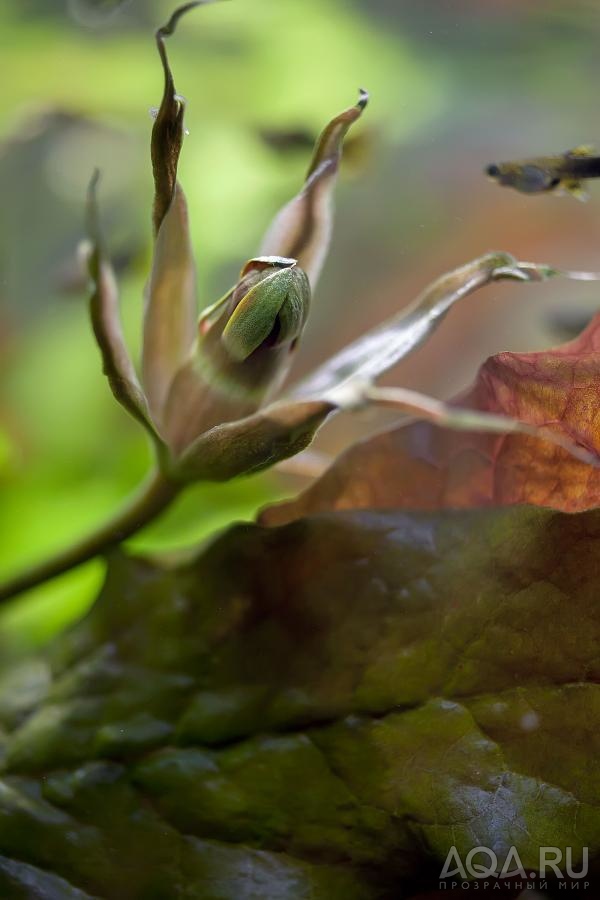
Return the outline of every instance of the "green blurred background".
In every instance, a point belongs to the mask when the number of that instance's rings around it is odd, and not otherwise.
[[[310,154],[299,135],[315,136],[328,118],[354,101],[359,85],[373,95],[338,187],[336,231],[296,371],[302,373],[366,328],[405,305],[432,277],[490,249],[506,249],[520,256],[574,268],[598,268],[599,189],[586,207],[568,198],[529,198],[497,188],[480,174],[489,161],[564,150],[600,137],[598,107],[600,8],[595,1],[489,0],[233,0],[193,12],[168,46],[178,89],[186,98],[188,131],[179,172],[190,203],[202,305],[216,299],[234,280],[242,262],[255,253],[262,232],[278,207],[299,187]],[[149,163],[150,108],[159,104],[162,82],[152,34],[174,7],[168,0],[2,0],[0,16],[3,73],[0,104],[0,568],[7,575],[76,539],[108,515],[141,479],[151,460],[144,436],[115,403],[103,379],[86,315],[85,289],[76,260],[86,187],[95,165],[102,169],[101,199],[105,229],[120,274],[124,322],[133,350],[138,349],[142,291],[150,260],[151,173]],[[424,350],[398,367],[391,381],[447,397],[469,383],[483,357],[502,349],[533,349],[558,341],[598,306],[598,290],[589,286],[554,283],[537,287],[497,286],[463,303]],[[195,487],[169,514],[130,543],[139,551],[179,552],[238,519],[250,519],[261,505],[299,489],[303,482],[272,473],[226,486]],[[0,612],[0,653],[5,661],[44,641],[88,607],[102,580],[103,564],[96,561],[10,604]],[[319,449],[331,454],[386,421],[371,413],[341,418],[318,439]]]

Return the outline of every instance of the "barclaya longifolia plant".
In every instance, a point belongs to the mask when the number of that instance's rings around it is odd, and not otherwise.
[[[132,535],[162,512],[191,482],[223,481],[271,467],[303,451],[326,420],[341,409],[352,410],[371,403],[394,406],[401,414],[426,418],[450,428],[541,434],[536,428],[505,417],[461,409],[405,389],[376,387],[376,378],[425,341],[456,301],[494,280],[507,279],[530,282],[557,275],[582,278],[586,273],[565,273],[544,265],[518,262],[506,252],[491,252],[439,278],[399,314],[351,343],[280,397],[276,396],[298,350],[329,243],[332,218],[332,198],[345,136],[367,107],[368,93],[361,89],[357,103],[333,118],[319,135],[301,191],[275,215],[257,255],[243,264],[237,283],[197,318],[194,259],[190,242],[186,198],[176,175],[184,138],[185,103],[177,93],[164,42],[184,14],[212,0],[198,0],[179,7],[155,36],[164,75],[164,92],[152,127],[151,154],[155,190],[153,209],[154,252],[144,311],[141,377],[137,375],[122,334],[115,278],[100,231],[96,197],[98,176],[94,175],[89,189],[87,263],[92,284],[90,315],[108,383],[117,401],[141,424],[154,444],[156,467],[136,496],[103,527],[77,545],[0,586],[0,600],[6,600],[100,554]],[[593,463],[592,456],[560,435],[545,432],[540,436],[561,444],[580,459]]]

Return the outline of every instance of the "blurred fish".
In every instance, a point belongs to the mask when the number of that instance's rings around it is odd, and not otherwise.
[[[541,157],[518,161],[489,164],[484,172],[500,185],[511,187],[522,193],[531,194],[554,192],[566,192],[581,200],[587,200],[589,196],[582,185],[586,180],[600,177],[600,157],[591,145],[582,145],[561,155]]]
[[[268,128],[267,127],[258,129],[258,135],[263,142],[272,150],[282,155],[303,151],[307,149],[311,150],[314,145],[314,134],[307,128],[296,128],[284,129]]]
[[[314,146],[317,135],[307,127],[298,126],[287,129],[281,129],[265,127],[257,129],[258,138],[271,150],[282,157],[311,151]],[[353,173],[364,169],[370,161],[373,142],[372,132],[364,130],[358,134],[346,138],[344,145],[344,154],[342,165]]]

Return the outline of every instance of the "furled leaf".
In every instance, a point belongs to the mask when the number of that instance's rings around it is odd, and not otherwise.
[[[177,183],[171,204],[161,223],[155,243],[152,271],[147,289],[147,299],[144,317],[142,368],[144,385],[154,420],[164,430],[165,406],[174,377],[191,353],[196,334],[197,310],[195,264],[191,245],[186,200],[181,188]]]
[[[101,351],[104,371],[114,396],[122,406],[148,429],[153,438],[157,437],[152,424],[145,395],[140,385],[124,339],[119,312],[118,290],[113,270],[104,245],[100,227],[96,195],[98,176],[97,172],[91,181],[88,196],[88,230],[91,244],[87,253],[88,267],[93,287],[90,303],[90,313],[94,334]]]
[[[185,104],[182,98],[177,93],[165,46],[165,38],[173,34],[181,17],[189,11],[213,0],[193,0],[176,9],[166,24],[156,31],[156,43],[163,70],[164,80],[163,96],[154,121],[151,143],[151,155],[155,189],[153,218],[156,235],[173,199],[177,177],[177,167],[183,141]]]
[[[449,432],[423,421],[390,429],[350,448],[300,499],[265,512],[263,520],[278,524],[317,510],[397,507],[424,509],[529,503],[574,512],[600,506],[600,470],[582,462],[561,447],[521,432],[502,435]],[[530,353],[501,353],[484,363],[472,388],[456,401],[463,408],[507,416],[568,440],[596,455],[600,454],[600,416],[598,397],[600,378],[600,317],[596,317],[578,338],[552,350]]]
[[[114,555],[105,588],[90,615],[51,649],[38,699],[14,680],[11,701],[0,713],[6,743],[0,791],[0,886],[6,900],[25,896],[23,884],[54,887],[105,898],[204,897],[219,900],[328,900],[408,898],[436,882],[450,846],[464,856],[475,846],[493,847],[501,862],[513,844],[528,872],[537,869],[539,846],[572,847],[575,868],[587,846],[594,867],[600,852],[600,814],[597,803],[600,720],[600,608],[597,602],[598,512],[571,515],[524,507],[506,509],[435,513],[353,512],[316,516],[275,530],[242,525],[223,536],[194,561],[171,570]]]
[[[361,89],[359,100],[356,105],[342,112],[328,124],[318,139],[302,191],[278,213],[263,240],[260,255],[288,257],[296,259],[309,278],[313,292],[325,259],[330,241],[332,214],[332,194],[342,154],[343,139],[351,126],[361,115],[368,102],[368,93]]]
[[[277,257],[261,257],[246,262],[237,284],[219,301],[204,311],[198,323],[198,337],[191,355],[176,375],[168,395],[165,411],[165,432],[175,455],[190,446],[193,440],[215,426],[251,415],[277,390],[290,367],[309,311],[310,289],[307,277],[294,260]]]
[[[391,319],[359,338],[328,360],[295,388],[293,396],[308,397],[316,394],[333,400],[338,396],[348,396],[348,385],[370,382],[389,369],[424,343],[440,324],[455,303],[490,283],[501,280],[536,282],[559,275],[578,278],[582,273],[561,272],[548,266],[520,262],[506,252],[491,252],[443,275],[426,288],[416,300]],[[591,277],[600,278],[593,273],[584,273]]]
[[[195,338],[195,321],[197,313],[195,267],[190,239],[186,199],[177,181],[177,167],[183,141],[185,103],[177,93],[165,46],[165,37],[173,34],[180,18],[190,10],[211,0],[197,0],[178,7],[166,24],[157,30],[156,41],[164,75],[163,95],[152,130],[151,152],[155,189],[153,217],[156,238],[152,272],[147,290],[142,355],[142,373],[144,386],[153,417],[160,428],[163,423],[164,405],[175,374],[189,355]]]

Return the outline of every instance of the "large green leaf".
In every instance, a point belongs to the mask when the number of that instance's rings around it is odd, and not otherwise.
[[[539,846],[574,847],[574,863],[582,847],[600,850],[597,759],[600,748],[600,609],[596,600],[600,517],[594,512],[573,516],[524,506],[497,510],[409,514],[396,511],[323,514],[273,530],[243,525],[226,533],[191,563],[171,569],[115,554],[103,592],[88,618],[57,641],[47,656],[8,672],[1,690],[6,767],[0,789],[0,884],[1,897],[77,897],[76,889],[103,898],[324,899],[411,897],[413,878],[436,881],[449,847],[493,846],[500,859],[514,843],[527,870],[537,868]]]

